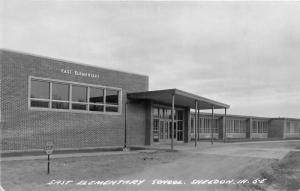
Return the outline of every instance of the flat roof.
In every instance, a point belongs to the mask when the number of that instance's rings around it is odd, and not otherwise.
[[[222,109],[231,107],[229,105],[206,98],[187,92],[177,89],[165,89],[163,90],[148,91],[140,92],[128,93],[127,95],[128,99],[147,100],[151,100],[162,103],[168,104],[172,104],[172,96],[175,95],[175,104],[176,106],[189,107],[193,109],[195,109],[195,103],[197,100],[198,104],[198,108],[201,109],[212,109],[212,105],[215,109]]]

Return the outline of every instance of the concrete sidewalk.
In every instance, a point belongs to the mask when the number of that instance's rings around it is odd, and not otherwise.
[[[174,143],[174,151],[178,151],[207,154],[227,155],[236,156],[241,156],[265,158],[274,158],[279,159],[283,157],[290,151],[300,151],[300,150],[288,148],[262,148],[259,146],[265,143],[273,144],[271,143],[290,142],[299,142],[300,145],[300,140],[284,140],[280,141],[270,141],[248,142],[239,142],[231,143],[215,142],[212,144],[208,141],[198,141],[196,148],[194,142],[184,143]],[[171,150],[170,142],[165,144],[156,144],[149,146],[131,145],[131,147],[142,147],[146,150],[122,151],[113,151],[81,153],[55,154],[51,155],[51,159],[56,158],[81,157],[87,157],[109,155],[115,155],[132,154],[144,152],[154,152],[158,150],[169,151]],[[36,160],[47,159],[47,155],[39,155],[37,156],[27,156],[5,157],[1,157],[0,161],[31,160]],[[255,145],[255,147],[249,148],[244,147],[244,145],[248,145],[251,144]],[[259,153],[259,155],[256,154]]]
[[[83,157],[103,156],[106,155],[123,155],[130,154],[143,153],[148,152],[146,153],[157,152],[154,150],[138,150],[136,151],[120,151],[102,152],[98,152],[82,153],[78,153],[60,154],[53,154],[51,155],[51,159],[64,158]],[[47,160],[47,155],[40,155],[38,156],[27,156],[9,157],[1,157],[0,159],[1,163],[3,161],[9,161],[34,160]]]

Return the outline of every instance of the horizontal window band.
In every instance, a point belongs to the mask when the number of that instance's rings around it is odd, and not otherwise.
[[[116,112],[106,111],[98,111],[84,110],[68,109],[60,109],[45,107],[30,107],[30,110],[35,111],[42,111],[57,112],[55,111],[60,112],[77,113],[81,113],[90,114],[88,113],[95,114],[119,114],[120,116],[121,112],[120,111]],[[119,111],[119,108],[118,109]]]
[[[105,89],[120,90],[121,92],[122,88],[106,86],[99,85],[95,84],[91,84],[76,82],[60,80],[55,79],[43,78],[31,76],[29,78],[32,80],[34,80],[46,82],[58,83],[74,85],[90,87],[97,88]]]

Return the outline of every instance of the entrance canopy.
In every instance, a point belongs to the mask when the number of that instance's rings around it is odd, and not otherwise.
[[[212,107],[215,109],[222,109],[226,108],[226,109],[230,107],[229,105],[222,103],[209,99],[193,94],[181,90],[175,89],[164,89],[166,90],[147,91],[143,92],[127,93],[128,99],[148,100],[152,100],[161,103],[168,104],[172,105],[172,98],[174,95],[175,99],[175,105],[178,106],[185,107],[189,107],[193,109],[195,109],[195,102],[198,102],[198,109],[211,109]]]

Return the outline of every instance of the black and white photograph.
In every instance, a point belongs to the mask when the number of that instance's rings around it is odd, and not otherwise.
[[[118,190],[143,191],[300,191],[300,1],[161,1],[56,0],[0,0],[0,191],[113,191]]]

